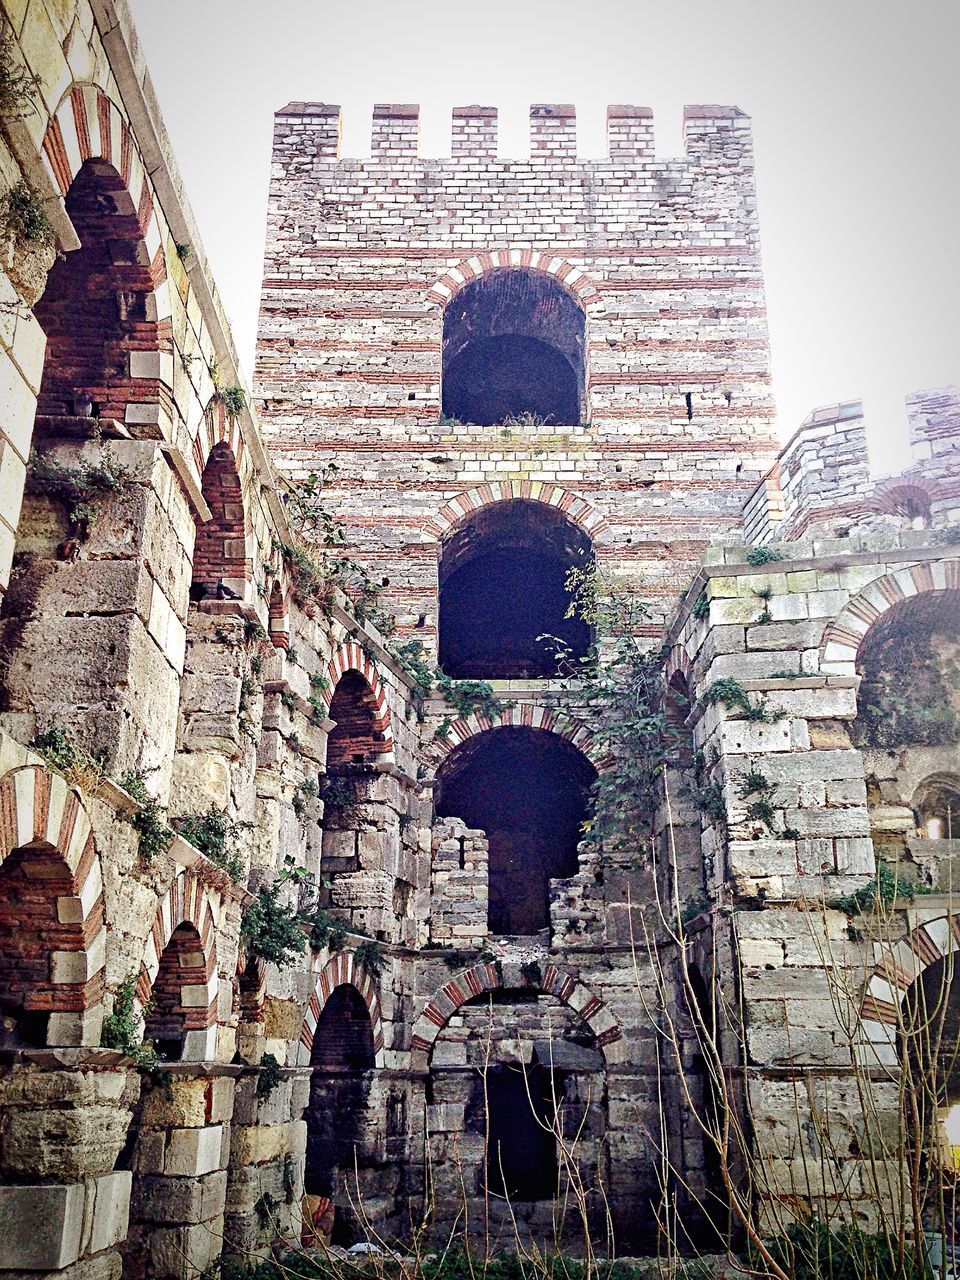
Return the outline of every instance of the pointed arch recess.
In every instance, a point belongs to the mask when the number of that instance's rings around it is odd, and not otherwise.
[[[192,924],[200,937],[203,955],[203,966],[197,969],[196,980],[182,988],[182,1003],[189,1011],[184,1059],[202,1060],[214,1057],[216,1046],[216,1030],[219,981],[217,969],[215,913],[209,890],[192,871],[185,869],[179,872],[160,902],[143,954],[136,992],[141,1009],[146,1006],[159,970],[162,955],[174,932],[182,924]]]
[[[607,528],[605,518],[584,499],[549,482],[507,480],[483,485],[456,495],[447,501],[440,511],[428,521],[426,527],[439,541],[465,517],[485,507],[501,501],[520,499],[545,503],[559,510],[593,540]]]
[[[466,283],[497,269],[512,268],[528,269],[552,276],[574,296],[589,315],[603,308],[602,297],[594,282],[579,268],[557,256],[529,249],[499,249],[474,255],[447,269],[428,291],[427,297],[444,308]]]
[[[165,238],[155,204],[155,194],[133,134],[119,108],[98,86],[88,83],[74,83],[68,90],[47,126],[42,143],[42,155],[54,184],[64,199],[86,160],[103,160],[111,165],[123,182],[134,208],[148,255],[160,339],[159,371],[149,359],[142,361],[142,371],[131,361],[130,378],[160,379],[172,393],[173,377],[173,354],[172,317],[165,253]]]
[[[104,987],[106,939],[103,880],[91,824],[78,790],[70,786],[63,777],[37,764],[14,768],[0,779],[0,864],[17,848],[47,845],[64,862],[70,877],[70,894],[56,897],[57,916],[65,936],[68,930],[76,935],[68,940],[80,944],[67,950],[68,938],[63,936],[61,950],[51,951],[49,1009],[52,1020],[47,1042],[57,1047],[100,1043],[100,1025],[84,1018],[84,1012],[101,1006]],[[76,962],[78,953],[84,957],[80,966]]]
[[[375,665],[357,643],[349,642],[340,646],[333,654],[327,666],[327,687],[321,695],[329,710],[339,680],[349,670],[357,671],[366,681],[375,699],[377,719],[374,727],[383,734],[384,749],[381,758],[392,762],[394,758],[394,740],[386,692]]]
[[[454,1013],[466,1002],[489,991],[507,988],[496,962],[470,967],[445,984],[424,1008],[414,1024],[411,1045],[413,1053],[429,1057],[438,1036]],[[551,963],[546,966],[541,980],[527,985],[546,994],[554,996],[578,1014],[591,1029],[608,1062],[619,1061],[619,1044],[622,1040],[622,1028],[608,1006],[573,974],[562,970]]]
[[[840,613],[826,628],[821,649],[821,669],[839,674],[854,674],[856,660],[861,646],[870,627],[893,606],[924,592],[960,589],[960,559],[945,559],[912,565],[884,574],[868,584],[846,604]]]
[[[323,1008],[336,988],[342,985],[348,985],[354,988],[363,1000],[369,1013],[372,1029],[376,1067],[384,1067],[384,1040],[383,1023],[379,998],[373,980],[364,968],[356,963],[353,952],[341,951],[330,957],[317,976],[315,988],[307,1007],[299,1038],[298,1065],[309,1063],[316,1029]]]

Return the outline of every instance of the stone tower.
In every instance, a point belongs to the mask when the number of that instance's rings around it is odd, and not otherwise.
[[[387,104],[375,108],[371,159],[346,159],[339,154],[340,108],[293,102],[277,113],[258,354],[258,393],[268,445],[281,472],[298,478],[333,461],[339,469],[331,494],[359,556],[384,578],[401,634],[416,633],[431,650],[438,630],[438,590],[477,550],[457,543],[467,533],[489,553],[518,541],[544,559],[569,557],[572,542],[590,542],[603,569],[639,577],[655,614],[666,614],[709,541],[736,531],[745,501],[774,458],[773,409],[749,119],[735,107],[692,106],[684,114],[685,155],[665,160],[654,157],[651,111],[618,105],[608,109],[608,157],[578,159],[574,108],[562,104],[531,107],[529,159],[498,159],[496,110],[475,105],[454,110],[451,158],[433,161],[418,153],[418,108]],[[486,668],[457,674],[507,674],[510,664]],[[440,655],[445,666],[462,666],[459,654]],[[519,499],[534,506],[497,509],[497,504]]]

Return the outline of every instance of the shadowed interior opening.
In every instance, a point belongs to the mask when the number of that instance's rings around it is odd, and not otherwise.
[[[144,1041],[153,1045],[158,1057],[167,1061],[180,1061],[183,1056],[187,1032],[191,1023],[203,1022],[201,1006],[193,1003],[192,992],[206,983],[206,964],[201,937],[194,925],[184,922],[174,930],[161,956],[159,968],[152,990],[145,1020]]]
[[[371,1071],[375,1064],[374,1038],[369,1012],[363,999],[353,986],[344,983],[334,989],[321,1012],[316,1026],[311,1055],[311,1098],[306,1116],[308,1134],[304,1185],[309,1194],[327,1196],[337,1202],[335,1229],[338,1243],[349,1243],[352,1220],[344,1181],[356,1168],[371,1164],[365,1135],[376,1117],[369,1114]]]
[[[531,935],[549,926],[549,880],[569,877],[578,871],[577,845],[595,770],[581,753],[557,735],[541,730],[518,727],[493,730],[470,739],[452,752],[442,770],[436,806],[439,817],[459,816],[469,827],[483,829],[489,841],[489,890],[488,929],[493,934]]]
[[[557,637],[575,659],[585,655],[591,643],[591,630],[580,617],[567,618],[571,598],[566,583],[570,568],[587,566],[591,552],[590,539],[558,509],[544,503],[522,499],[512,499],[485,506],[457,524],[444,544],[440,563],[439,662],[444,671],[453,678],[546,678],[558,673],[556,645],[542,636]]]
[[[534,1064],[524,1068],[505,1065],[494,1066],[488,1073],[486,1082],[488,1127],[487,1184],[492,1193],[520,1201],[551,1200],[557,1193],[558,1171],[557,1144],[552,1128],[557,1107],[552,1071],[542,1066]]]
[[[442,404],[444,414],[459,421],[488,426],[529,414],[554,425],[575,425],[581,421],[584,398],[584,315],[576,301],[552,276],[519,268],[493,271],[465,285],[447,306],[444,317]]]

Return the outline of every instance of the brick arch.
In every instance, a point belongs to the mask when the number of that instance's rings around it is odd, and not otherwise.
[[[219,980],[217,971],[215,914],[208,889],[191,870],[180,871],[160,901],[142,958],[136,992],[141,1012],[149,1000],[161,966],[161,959],[176,930],[183,924],[192,925],[199,937],[199,951],[184,969],[180,1001],[186,1013],[183,1059],[197,1061],[213,1058],[216,1050],[216,1029]]]
[[[290,588],[282,571],[273,581],[268,602],[268,634],[273,645],[285,651],[290,648],[290,618],[289,614]]]
[[[47,125],[42,144],[42,156],[55,187],[64,199],[86,160],[102,160],[110,165],[123,183],[144,242],[152,281],[153,321],[158,327],[158,362],[150,359],[151,352],[131,352],[130,379],[160,382],[172,393],[173,379],[173,356],[172,313],[165,253],[166,229],[149,175],[132,132],[118,105],[97,85],[77,82],[70,86]],[[157,398],[160,421],[167,413]],[[143,355],[141,360],[133,361],[133,355]],[[137,397],[141,410],[145,400]]]
[[[314,990],[307,1007],[300,1033],[297,1054],[297,1065],[309,1064],[315,1032],[321,1012],[335,989],[345,984],[354,988],[364,1001],[370,1016],[374,1047],[375,1066],[384,1067],[384,1042],[383,1023],[379,998],[373,979],[363,966],[358,964],[352,951],[341,951],[330,957],[319,973]]]
[[[440,511],[427,522],[426,529],[441,541],[465,516],[497,502],[519,499],[541,502],[558,509],[593,540],[607,529],[605,518],[584,499],[551,483],[534,481],[512,481],[507,480],[479,486],[459,494],[447,501]]]
[[[92,828],[79,792],[58,775],[38,765],[26,765],[10,771],[0,781],[0,866],[15,850],[34,849],[34,860],[63,875],[61,887],[67,890],[41,905],[49,911],[49,921],[38,920],[36,926],[40,939],[49,945],[48,972],[25,999],[24,1008],[49,1013],[46,1041],[49,1046],[64,1047],[100,1045],[106,940],[103,881]],[[57,877],[51,874],[49,884],[54,884]]]
[[[849,601],[841,612],[826,628],[820,652],[821,670],[837,674],[855,674],[856,659],[870,627],[892,607],[927,591],[960,590],[960,559],[947,559],[914,565],[882,575],[867,585]]]
[[[610,758],[602,753],[591,732],[583,723],[549,708],[528,703],[523,703],[513,707],[506,707],[499,716],[493,719],[475,714],[458,719],[449,726],[447,737],[434,739],[428,744],[427,753],[438,767],[448,754],[474,736],[504,728],[517,727],[546,731],[560,737],[575,747],[599,770],[611,765]]]
[[[411,1048],[414,1055],[421,1055],[421,1065],[426,1066],[437,1038],[451,1017],[463,1004],[485,992],[507,988],[500,967],[494,962],[468,968],[445,984],[423,1009],[413,1026]],[[546,965],[542,978],[526,985],[558,999],[581,1017],[591,1029],[608,1062],[619,1061],[623,1034],[619,1022],[606,1004],[574,975],[551,963]]]
[[[960,951],[960,914],[938,916],[918,924],[898,941],[886,947],[885,953],[869,974],[865,982],[860,1006],[861,1034],[876,1042],[890,1043],[896,1040],[896,1030],[900,1023],[900,1007],[911,985],[932,965]]]
[[[374,699],[376,719],[373,727],[383,735],[383,759],[394,761],[394,740],[386,692],[375,665],[358,643],[351,641],[340,646],[331,657],[326,669],[327,687],[321,695],[329,711],[339,679],[348,671],[356,671],[362,676],[369,686]]]
[[[580,304],[585,312],[592,314],[602,310],[603,300],[595,284],[581,269],[554,255],[530,249],[500,249],[474,255],[445,270],[426,295],[430,299],[444,308],[465,284],[493,270],[515,268],[531,270],[554,277]]]
[[[203,582],[213,594],[221,578],[242,599],[249,603],[253,598],[253,567],[256,548],[247,498],[248,486],[244,482],[246,456],[237,420],[228,416],[221,401],[211,401],[194,445],[194,457],[198,464],[201,491],[212,514],[210,519],[198,523],[193,566],[193,582]]]
[[[924,478],[918,477],[908,482],[895,477],[878,482],[874,490],[872,506],[881,513],[896,514],[898,504],[913,501],[925,517],[929,519],[931,502],[936,497],[937,486]]]

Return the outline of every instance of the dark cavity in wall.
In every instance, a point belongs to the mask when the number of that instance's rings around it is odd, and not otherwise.
[[[488,427],[529,413],[558,426],[580,423],[585,396],[584,349],[584,314],[575,300],[552,276],[524,269],[495,270],[466,285],[448,305],[444,317],[442,406],[445,416]]]
[[[571,568],[588,566],[592,550],[589,538],[557,509],[545,503],[516,499],[487,505],[455,526],[445,542],[440,563],[439,660],[444,671],[454,678],[546,678],[558,673],[557,644],[542,637],[557,637],[573,659],[585,656],[591,642],[591,630],[579,617],[567,617],[571,597],[565,582]]]
[[[487,1074],[488,1140],[487,1173],[488,1189],[495,1194],[508,1196],[511,1200],[532,1201],[551,1199],[557,1192],[558,1169],[556,1141],[553,1131],[556,1107],[553,1074],[546,1068],[536,1065],[523,1068],[501,1065],[492,1068]]]
[[[368,1107],[375,1056],[372,1028],[367,1007],[356,989],[344,983],[333,990],[319,1017],[312,1046],[311,1061],[312,1072],[310,1102],[306,1117],[308,1129],[305,1186],[309,1194],[329,1196],[336,1203],[335,1243],[351,1243],[353,1234],[349,1187],[354,1171],[371,1166],[371,1144],[365,1137],[376,1118]]]
[[[484,830],[489,840],[489,931],[495,934],[531,935],[549,927],[549,880],[573,875],[578,871],[577,848],[589,790],[596,773],[584,756],[564,740],[545,731],[518,727],[498,729],[472,738],[451,753],[441,774],[437,810],[440,817],[459,816],[471,827]]]

